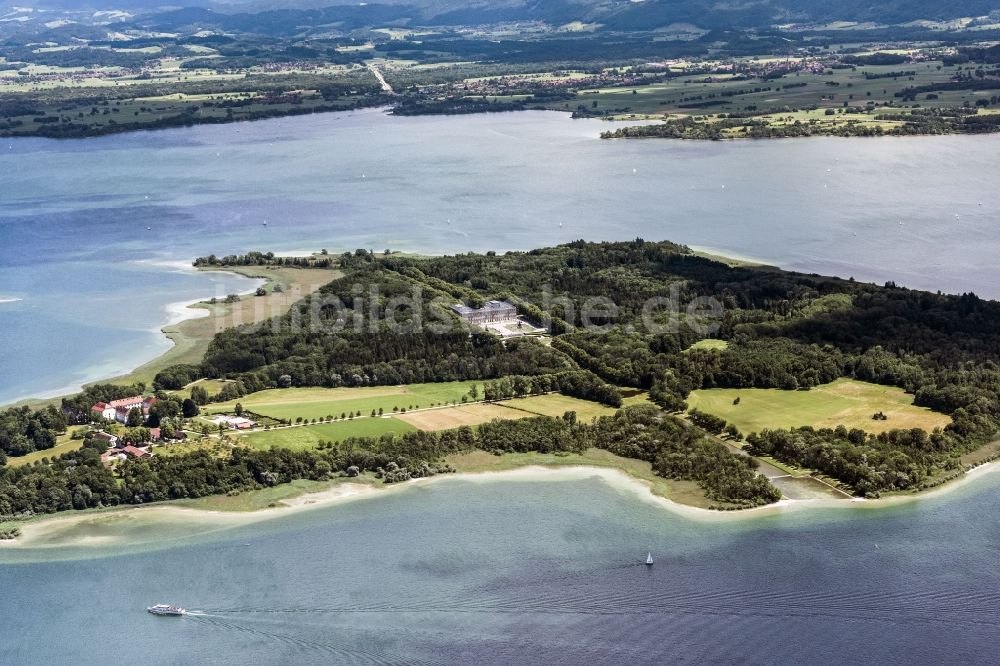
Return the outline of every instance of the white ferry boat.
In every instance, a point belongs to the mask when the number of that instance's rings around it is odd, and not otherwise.
[[[155,615],[172,616],[181,616],[186,614],[186,610],[177,606],[165,604],[158,604],[147,608],[148,612]]]

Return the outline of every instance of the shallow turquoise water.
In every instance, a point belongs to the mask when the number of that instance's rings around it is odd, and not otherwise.
[[[215,283],[178,269],[198,254],[243,252],[252,249],[341,251],[358,247],[435,252],[525,249],[578,239],[666,239],[775,262],[785,267],[928,288],[1000,297],[1000,275],[993,268],[1000,239],[1000,163],[994,158],[1000,137],[939,137],[735,142],[599,141],[597,135],[609,124],[543,112],[396,119],[374,110],[73,140],[14,139],[0,145],[0,301],[12,297],[23,300],[0,303],[0,404],[31,395],[58,393],[85,381],[125,371],[163,351],[167,343],[156,331],[168,320],[165,304],[248,288],[245,281]]]
[[[12,559],[50,559],[51,552],[0,551],[0,659],[3,664],[81,663],[361,664],[664,663],[992,663],[1000,620],[1000,576],[995,569],[1000,532],[1000,494],[995,473],[949,494],[878,511],[822,509],[733,522],[704,522],[675,515],[599,480],[476,482],[452,479],[189,540],[168,538],[155,550],[87,549],[88,559],[11,563]],[[144,613],[145,605],[174,602],[205,614],[180,618],[157,618]],[[657,559],[652,569],[640,564],[649,549]]]

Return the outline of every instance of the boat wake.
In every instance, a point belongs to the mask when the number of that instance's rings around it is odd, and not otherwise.
[[[212,628],[239,632],[275,642],[297,650],[305,649],[328,655],[338,664],[373,664],[377,666],[387,666],[407,664],[415,664],[421,666],[437,666],[437,662],[398,657],[389,654],[370,645],[364,647],[350,646],[336,642],[319,641],[295,636],[265,628],[251,626],[227,619],[222,619],[210,614],[200,612],[192,615],[194,619]]]
[[[1000,591],[944,588],[929,588],[919,593],[866,590],[838,594],[797,589],[691,589],[656,574],[654,568],[640,561],[590,571],[539,577],[530,582],[502,581],[458,595],[451,594],[434,595],[411,601],[383,601],[272,608],[225,608],[206,611],[214,616],[251,618],[284,615],[313,614],[486,614],[611,616],[686,615],[775,618],[819,618],[879,621],[898,624],[973,625],[1000,627]],[[594,589],[594,576],[618,579],[617,584]],[[636,576],[625,571],[639,568],[649,575]]]

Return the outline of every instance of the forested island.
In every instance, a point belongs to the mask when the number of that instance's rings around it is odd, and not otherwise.
[[[695,483],[716,509],[748,508],[777,501],[782,494],[755,470],[757,456],[808,470],[862,498],[927,488],[962,474],[973,453],[977,463],[992,458],[1000,422],[1000,304],[968,294],[954,296],[723,262],[699,256],[682,245],[639,240],[613,243],[578,242],[532,251],[419,258],[361,250],[336,256],[323,253],[301,263],[334,262],[342,274],[277,318],[219,332],[200,363],[171,366],[158,374],[152,386],[99,384],[46,409],[15,408],[0,413],[0,523],[63,510],[137,504],[270,487],[296,479],[327,479],[368,474],[389,483],[451,471],[446,456],[467,451],[573,453],[595,448],[649,463],[657,476]],[[143,438],[142,428],[158,427],[219,443],[225,440],[193,425],[199,411],[234,404],[238,416],[260,395],[282,395],[282,391],[347,391],[413,384],[431,386],[471,381],[468,400],[486,405],[550,394],[601,405],[605,412],[588,420],[571,411],[426,431],[353,434],[301,447],[231,445],[178,450],[105,466],[100,457],[107,445],[90,425],[78,431],[82,444],[74,451],[18,466],[18,458],[50,450],[61,432],[96,422],[91,405],[140,393],[158,397],[147,418],[117,428],[121,437]],[[745,433],[716,415],[688,408],[691,391],[772,389],[806,393],[842,378],[906,390],[915,406],[931,410],[945,426],[926,429],[891,420],[881,409],[872,412],[869,426],[765,428]],[[478,306],[489,300],[514,304],[521,319],[538,325],[543,334],[506,337],[462,322],[452,307],[455,302]],[[272,253],[256,252],[238,256],[197,259],[197,265],[290,265]],[[356,429],[393,421],[372,410],[318,418]],[[718,305],[711,317],[682,305],[709,297]],[[290,429],[307,418],[274,417],[267,423]]]

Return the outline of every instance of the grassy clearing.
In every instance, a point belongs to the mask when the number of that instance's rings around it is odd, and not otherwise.
[[[83,440],[75,440],[71,439],[71,435],[75,432],[85,428],[87,426],[70,426],[65,434],[59,435],[57,438],[56,444],[53,448],[40,451],[36,451],[23,456],[13,457],[8,458],[8,466],[15,467],[32,464],[45,458],[53,459],[63,454],[78,450],[82,447]]]
[[[181,399],[190,398],[192,389],[196,386],[204,388],[210,396],[219,393],[224,385],[229,382],[227,380],[211,379],[199,379],[178,390],[168,392]]]
[[[381,408],[386,413],[392,413],[394,408],[403,409],[422,408],[450,403],[458,403],[476,381],[415,384],[398,386],[347,388],[305,388],[271,389],[247,395],[238,400],[246,410],[276,419],[316,419],[360,411],[364,417]],[[232,411],[237,401],[207,405],[205,413],[215,413]]]
[[[707,499],[699,486],[694,481],[676,481],[665,479],[654,474],[650,462],[620,457],[601,449],[591,448],[580,454],[511,453],[499,456],[483,451],[476,451],[448,456],[444,460],[460,472],[481,472],[504,471],[531,465],[538,465],[555,467],[581,465],[618,469],[638,479],[648,482],[653,494],[682,504],[705,508],[715,503]]]
[[[375,418],[366,417],[356,419],[298,427],[290,427],[250,433],[242,436],[240,443],[258,449],[277,447],[297,450],[314,448],[322,441],[341,441],[350,437],[375,437],[390,433],[399,434],[416,430],[413,426],[393,417]]]
[[[622,389],[623,397],[623,407],[629,407],[639,405],[655,405],[649,398],[648,392],[634,389]]]
[[[466,426],[473,426],[499,419],[504,420],[527,418],[535,415],[528,412],[509,408],[498,404],[480,403],[412,412],[395,417],[421,430],[430,431],[444,430]]]
[[[913,396],[898,388],[878,385],[845,378],[805,391],[789,391],[774,389],[710,389],[693,391],[688,400],[689,406],[718,416],[735,425],[744,433],[757,432],[766,428],[786,428],[802,426],[825,427],[845,426],[849,428],[860,428],[872,433],[879,433],[890,429],[921,428],[928,431],[947,425],[951,419],[947,416],[912,404]],[[888,417],[886,421],[873,420],[871,415],[880,411]],[[736,398],[740,399],[740,404],[733,404]]]
[[[594,402],[554,393],[544,395],[532,396],[504,401],[499,404],[507,407],[537,415],[560,417],[567,411],[575,411],[580,422],[589,422],[596,417],[614,414],[618,410]]]
[[[694,343],[684,351],[699,350],[724,350],[728,348],[728,342],[723,340],[711,339],[703,339]]]

